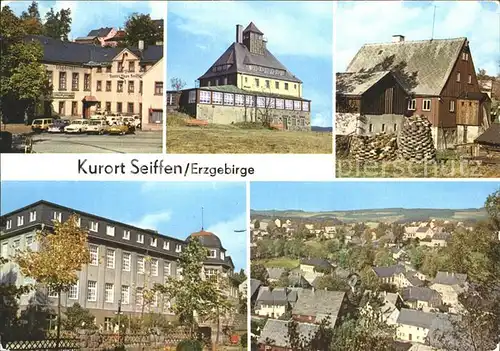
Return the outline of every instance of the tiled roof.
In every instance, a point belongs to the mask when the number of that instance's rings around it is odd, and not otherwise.
[[[110,27],[104,27],[106,28],[101,28],[93,30],[92,30],[88,33],[87,37],[105,37],[114,29]]]
[[[268,273],[268,279],[280,279],[282,274],[285,272],[285,269],[283,268],[269,267],[271,268],[266,268],[266,269]]]
[[[467,38],[456,38],[454,39],[438,39],[415,41],[406,41],[394,43],[366,44],[360,49],[348,66],[347,72],[362,72],[397,71],[415,94],[430,95],[439,95],[443,89],[451,73],[455,63],[458,58],[462,48],[467,42]]]
[[[257,290],[258,290],[262,283],[260,280],[255,279],[251,278],[250,281],[250,296],[253,296]]]
[[[377,83],[386,76],[391,75],[399,82],[402,87],[406,90],[407,88],[403,81],[397,78],[396,75],[389,71],[380,71],[376,72],[362,72],[358,73],[354,72],[344,72],[336,74],[336,88],[337,94],[348,96],[360,96],[363,94]]]
[[[335,325],[340,310],[342,305],[345,294],[345,292],[318,290],[302,290],[292,312],[295,315],[312,316],[316,316],[316,322],[319,322],[328,316],[330,325]]]
[[[461,285],[465,283],[467,279],[467,275],[465,274],[454,273],[446,272],[439,271],[436,276],[432,282],[433,284],[454,285]]]
[[[319,258],[303,258],[305,259],[301,259],[300,264],[307,265],[309,265],[317,267],[326,268],[324,269],[332,268],[332,266],[328,260]]]
[[[253,22],[250,22],[250,23],[245,29],[243,32],[252,32],[263,35],[264,33],[261,32],[256,26]]]
[[[409,287],[404,289],[402,293],[402,296],[404,300],[409,301],[426,301],[428,302],[432,300],[432,299],[439,298],[439,293],[436,291],[432,289],[425,287],[417,287],[413,286],[415,287]]]
[[[373,269],[377,276],[382,278],[386,277],[390,277],[396,274],[400,273],[405,272],[405,267],[401,265],[395,265],[391,266],[387,266],[385,267],[381,266],[377,267],[373,267]]]
[[[424,312],[416,310],[402,308],[401,310],[396,323],[401,324],[408,325],[425,328],[430,328],[434,319],[436,318],[436,314],[432,313]]]
[[[258,341],[259,344],[266,344],[269,340],[269,343],[275,346],[282,347],[290,347],[289,340],[289,321],[270,319],[268,319],[265,325],[260,334]],[[306,323],[297,323],[297,327],[299,335],[299,337],[305,341],[313,339],[319,329],[318,325]]]

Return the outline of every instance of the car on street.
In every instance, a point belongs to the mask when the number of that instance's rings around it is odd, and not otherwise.
[[[60,133],[64,132],[64,128],[70,124],[70,120],[66,119],[55,119],[51,125],[49,127],[47,131],[50,133]]]
[[[136,129],[140,129],[141,127],[141,120],[140,116],[136,115],[131,115],[133,116],[124,116],[122,119],[122,121],[129,124],[134,126]]]
[[[119,123],[114,125],[113,125],[108,128],[108,133],[111,135],[123,135],[133,133],[135,132],[135,127],[128,124],[123,123]]]
[[[98,134],[103,135],[101,134],[107,133],[109,127],[106,121],[104,120],[94,119],[96,120],[90,120],[86,130],[87,134]]]
[[[54,119],[52,118],[41,118],[33,120],[31,127],[31,129],[35,132],[40,132],[47,131],[50,125],[53,123]]]
[[[109,125],[114,125],[119,124],[122,120],[122,116],[118,114],[110,114],[106,116],[106,120]]]
[[[71,124],[65,127],[64,130],[67,133],[85,133],[89,124],[89,120],[83,119],[76,119],[72,121],[71,120]]]

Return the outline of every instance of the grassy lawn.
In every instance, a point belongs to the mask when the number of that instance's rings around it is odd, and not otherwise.
[[[350,159],[340,159],[338,158],[336,162],[336,173],[338,178],[493,178],[500,177],[500,165],[496,164],[477,164],[459,160],[447,160],[446,162],[440,161],[434,164],[417,164],[405,161],[366,162],[363,164]]]
[[[277,268],[281,268],[292,269],[298,267],[300,263],[298,259],[296,259],[285,257],[281,257],[279,258],[268,259],[262,260],[252,260],[252,263],[259,264],[261,264],[268,268],[274,267]]]
[[[314,132],[303,132],[271,130],[255,125],[248,124],[193,126],[187,126],[172,115],[168,115],[169,119],[175,118],[175,122],[167,121],[167,153],[180,154],[186,153],[241,154],[267,153],[272,154],[296,153],[301,154],[332,154],[332,133]]]

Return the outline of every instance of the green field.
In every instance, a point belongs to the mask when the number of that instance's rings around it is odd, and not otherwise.
[[[261,264],[265,266],[267,268],[279,268],[292,269],[298,267],[300,263],[298,259],[296,259],[285,257],[282,257],[278,258],[269,259],[261,260],[252,260],[252,263],[257,264]]]

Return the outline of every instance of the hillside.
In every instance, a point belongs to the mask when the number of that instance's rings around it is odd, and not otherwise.
[[[486,212],[484,208],[476,209],[421,209],[388,208],[384,209],[371,209],[340,211],[308,212],[297,210],[251,210],[251,218],[262,218],[269,217],[305,219],[312,221],[327,220],[338,220],[344,222],[394,222],[403,223],[415,221],[423,221],[431,219],[435,219],[455,221],[477,221],[486,218]]]

